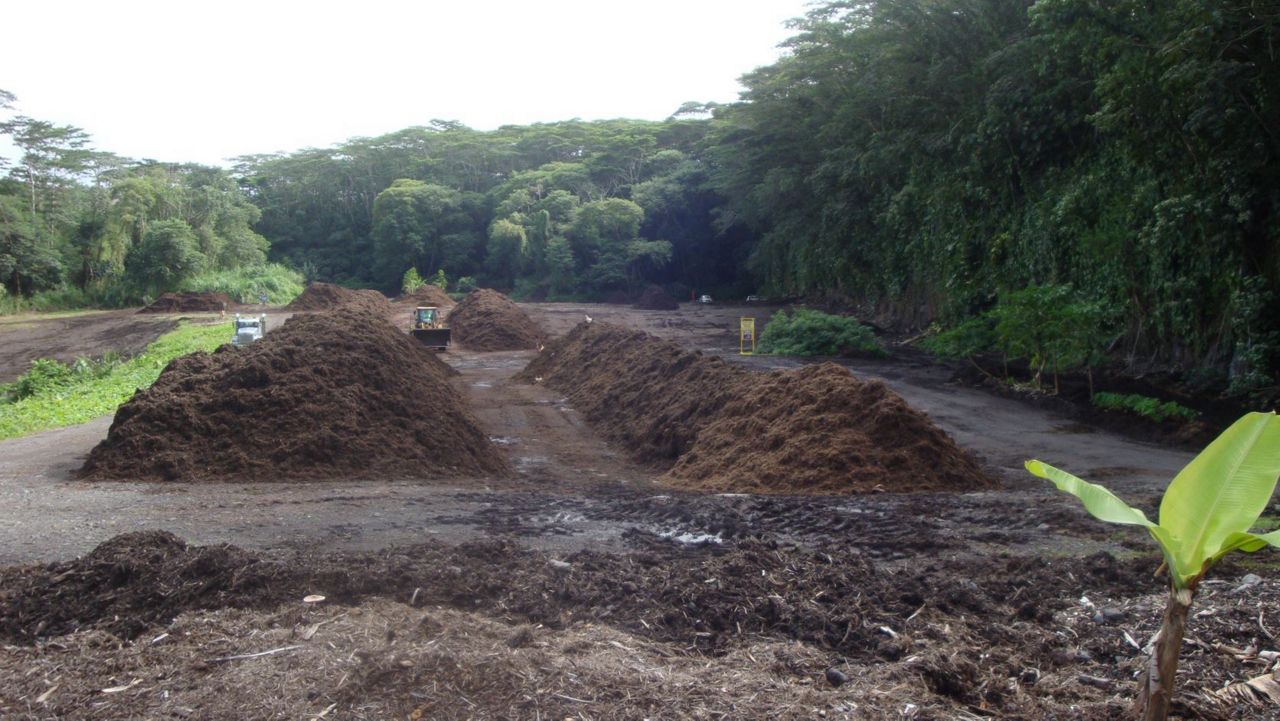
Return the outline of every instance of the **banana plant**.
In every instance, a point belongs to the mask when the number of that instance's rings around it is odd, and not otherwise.
[[[1165,721],[1172,698],[1177,665],[1188,613],[1200,581],[1215,562],[1234,549],[1252,553],[1269,545],[1280,545],[1280,531],[1259,535],[1250,532],[1272,497],[1280,474],[1280,418],[1273,413],[1249,413],[1234,423],[1173,478],[1161,501],[1158,523],[1151,522],[1141,510],[1133,508],[1106,489],[1037,460],[1026,461],[1026,470],[1055,484],[1061,490],[1078,497],[1090,514],[1103,521],[1144,527],[1161,548],[1168,573],[1170,593],[1162,623],[1138,694],[1137,709],[1143,721]]]

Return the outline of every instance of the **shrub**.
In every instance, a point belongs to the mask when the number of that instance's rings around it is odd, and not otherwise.
[[[403,275],[401,283],[401,292],[406,295],[410,294],[422,287],[425,283],[415,267],[410,267]]]
[[[1185,421],[1192,420],[1198,415],[1196,411],[1173,401],[1162,402],[1155,398],[1138,394],[1122,394],[1102,392],[1092,395],[1092,403],[1097,407],[1107,410],[1132,413],[1157,422],[1175,419]]]
[[[1091,369],[1102,361],[1105,348],[1110,339],[1107,332],[1109,326],[1107,313],[1101,304],[1080,300],[1070,286],[1033,286],[1005,295],[989,315],[994,320],[996,345],[1010,358],[1026,359],[1032,367],[1034,382],[1038,385],[1046,369],[1052,373],[1056,390],[1059,371],[1081,368]]]
[[[760,336],[757,352],[781,355],[808,356],[828,356],[851,352],[882,356],[885,352],[870,329],[851,317],[833,315],[809,309],[796,309],[790,313],[783,311],[773,316]]]
[[[67,386],[73,381],[74,374],[71,368],[60,361],[44,358],[32,360],[30,369],[10,386],[10,395],[13,400],[19,400],[41,394],[48,393]]]
[[[478,284],[476,280],[473,276],[463,276],[458,279],[456,283],[456,291],[462,293],[468,293],[478,288]]]
[[[954,327],[922,340],[919,344],[929,352],[944,358],[961,359],[969,358],[993,349],[996,345],[995,325],[993,319],[984,316],[967,319]]]

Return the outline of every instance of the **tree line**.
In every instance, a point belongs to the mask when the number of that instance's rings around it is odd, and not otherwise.
[[[313,278],[393,289],[407,269],[511,289],[524,297],[603,298],[657,282],[673,290],[848,298],[892,325],[966,330],[947,339],[965,352],[996,346],[1026,354],[1035,364],[1094,363],[1107,356],[1138,366],[1179,367],[1205,373],[1206,383],[1249,389],[1274,388],[1280,364],[1280,244],[1277,240],[1280,13],[1267,3],[1245,0],[843,0],[817,5],[795,22],[782,59],[746,74],[741,100],[723,105],[688,103],[665,121],[569,121],[478,131],[449,120],[292,153],[240,157],[231,170],[131,162],[89,150],[80,130],[16,118],[1,126],[25,153],[0,185],[0,277],[9,293],[118,282],[158,289],[189,269],[260,262],[263,252]]]
[[[83,129],[15,114],[0,124],[0,134],[7,135],[22,154],[0,181],[0,296],[19,298],[50,292],[61,295],[65,304],[120,304],[138,301],[173,288],[199,273],[261,266],[267,262],[268,240],[252,228],[262,215],[227,171],[214,167],[132,160],[90,147],[91,138]],[[12,111],[18,100],[10,93],[0,90],[0,106]]]

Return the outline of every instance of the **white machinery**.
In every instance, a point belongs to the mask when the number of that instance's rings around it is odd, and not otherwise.
[[[266,315],[252,316],[243,316],[237,312],[234,318],[234,334],[231,342],[236,346],[249,345],[262,338],[267,328]]]

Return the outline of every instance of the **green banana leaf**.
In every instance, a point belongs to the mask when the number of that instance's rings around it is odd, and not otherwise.
[[[1227,429],[1178,474],[1167,489],[1161,505],[1159,525],[1150,521],[1140,510],[1132,508],[1106,489],[1036,460],[1026,462],[1027,471],[1053,482],[1058,488],[1079,498],[1088,512],[1103,521],[1146,527],[1163,551],[1175,585],[1182,589],[1200,577],[1208,567],[1232,550],[1256,551],[1268,545],[1280,545],[1280,531],[1259,535],[1249,533],[1272,496],[1280,473],[1280,418],[1273,413],[1249,413]]]
[[[1230,549],[1225,547],[1230,539],[1251,529],[1271,499],[1280,473],[1280,417],[1270,413],[1250,413],[1235,422],[1194,459],[1173,479],[1165,493],[1160,510],[1160,524],[1178,539],[1178,568],[1184,574],[1198,574],[1206,561],[1214,560]]]

